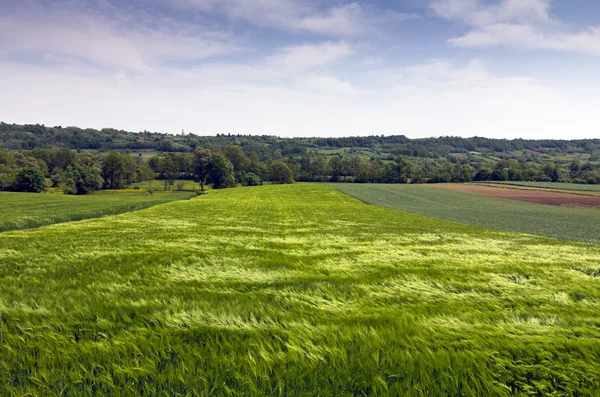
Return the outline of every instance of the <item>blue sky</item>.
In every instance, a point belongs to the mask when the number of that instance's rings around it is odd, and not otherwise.
[[[593,0],[379,0],[367,1],[275,0],[0,0],[0,121],[170,132],[266,134],[285,136],[348,136],[378,134],[402,134],[412,137],[451,135],[514,138],[594,138],[600,130],[600,61],[600,2]]]

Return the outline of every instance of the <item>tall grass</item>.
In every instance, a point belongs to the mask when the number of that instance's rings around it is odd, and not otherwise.
[[[60,194],[43,194],[0,192],[0,232],[9,230],[24,229],[59,223],[99,217],[133,211],[176,200],[188,199],[195,195],[188,192],[156,192],[151,195],[142,190],[127,189],[121,190],[100,191],[93,194],[82,196],[72,196]]]
[[[600,208],[567,207],[551,206],[492,197],[470,193],[453,191],[422,185],[384,185],[362,184],[330,184],[335,188],[367,203],[480,227],[538,235],[561,239],[595,243],[600,243]]]
[[[28,395],[330,396],[373,395],[418,396],[598,395],[600,388],[600,311],[598,278],[590,270],[599,269],[600,247],[480,229],[364,204],[326,186],[298,184],[214,191],[205,196],[111,217],[0,234],[0,309],[4,341],[0,345],[0,395]]]

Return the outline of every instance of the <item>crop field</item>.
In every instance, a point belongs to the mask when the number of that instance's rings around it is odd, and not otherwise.
[[[149,195],[142,190],[127,189],[115,191],[106,190],[83,196],[74,196],[59,194],[43,194],[0,192],[0,231],[30,228],[57,223],[93,218],[137,210],[176,200],[188,199],[194,195],[187,192],[159,192]]]
[[[580,207],[600,207],[600,194],[596,192],[579,192],[563,191],[522,187],[510,187],[502,185],[494,185],[446,183],[429,185],[434,188],[444,189],[512,200],[523,201],[540,204],[559,206]]]
[[[295,184],[221,190],[186,201],[177,201],[126,214],[0,234],[0,395],[50,395],[345,396],[378,395],[409,396],[595,396],[600,392],[600,285],[600,246],[477,228],[365,204],[323,184]]]
[[[580,184],[571,183],[549,182],[537,182],[517,181],[513,182],[511,181],[509,182],[494,182],[494,184],[501,184],[508,185],[521,186],[535,188],[553,189],[562,190],[568,190],[588,192],[600,192],[600,185]]]
[[[600,208],[593,208],[552,206],[486,196],[477,194],[439,188],[432,185],[411,185],[347,184],[340,183],[329,185],[367,203],[480,227],[531,234],[555,238],[585,242],[600,243]]]

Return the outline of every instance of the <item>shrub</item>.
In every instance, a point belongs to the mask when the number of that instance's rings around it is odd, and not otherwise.
[[[262,184],[262,181],[260,177],[254,173],[252,172],[248,172],[250,173],[245,174],[243,181],[244,185],[247,186],[258,186]]]

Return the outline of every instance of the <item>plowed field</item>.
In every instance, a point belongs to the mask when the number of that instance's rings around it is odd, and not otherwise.
[[[472,193],[499,198],[529,202],[557,206],[582,207],[600,207],[600,197],[586,196],[561,192],[537,190],[517,189],[498,187],[462,184],[433,184],[434,187],[463,192]]]

